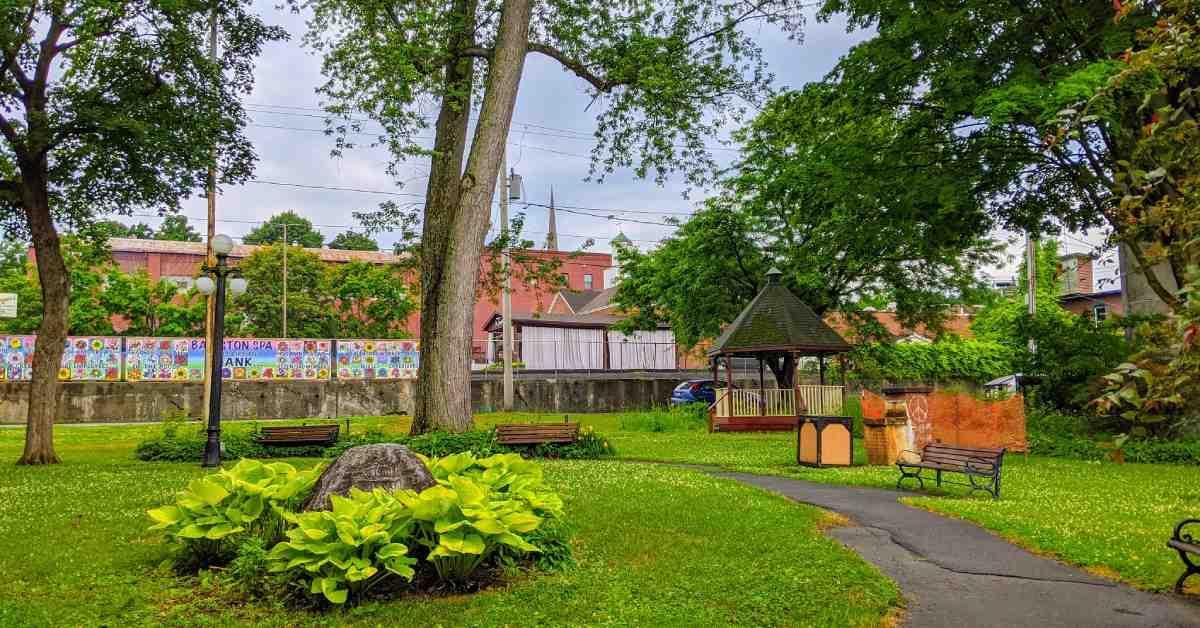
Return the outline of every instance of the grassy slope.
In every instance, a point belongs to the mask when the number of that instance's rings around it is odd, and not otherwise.
[[[134,442],[158,428],[143,426],[60,427],[57,438],[65,464],[47,468],[23,468],[0,464],[0,586],[0,625],[264,624],[414,623],[420,625],[527,625],[533,623],[684,625],[875,625],[898,602],[896,588],[876,570],[817,532],[823,513],[753,489],[684,469],[619,462],[549,462],[548,478],[563,491],[572,521],[579,527],[577,546],[578,568],[567,573],[519,579],[502,588],[470,596],[419,598],[368,604],[345,613],[312,615],[240,603],[217,583],[174,577],[158,566],[166,552],[155,536],[146,532],[144,510],[162,502],[200,470],[194,465],[135,462],[130,455]],[[0,429],[0,460],[18,456],[22,431]],[[357,423],[401,431],[407,426],[395,419],[369,419]],[[484,423],[507,417],[481,417]]]

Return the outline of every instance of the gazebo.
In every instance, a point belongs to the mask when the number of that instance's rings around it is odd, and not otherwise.
[[[762,431],[795,429],[799,417],[836,415],[842,412],[844,385],[826,385],[826,358],[850,352],[851,346],[781,282],[782,272],[773,268],[766,274],[766,285],[714,343],[708,354],[711,360],[716,399],[709,411],[711,431]],[[758,359],[758,389],[738,388],[731,363],[734,357]],[[801,385],[795,373],[802,357],[816,357],[818,361],[819,385]],[[768,367],[776,379],[776,388],[765,386],[765,371]],[[719,368],[724,363],[728,387],[720,387]]]

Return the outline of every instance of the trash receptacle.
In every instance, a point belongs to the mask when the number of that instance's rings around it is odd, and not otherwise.
[[[802,416],[799,421],[797,432],[797,464],[816,467],[833,466],[850,466],[853,458],[851,419],[847,417],[815,416]]]

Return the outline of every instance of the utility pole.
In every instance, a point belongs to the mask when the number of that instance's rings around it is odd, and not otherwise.
[[[216,313],[216,295],[210,295],[206,300],[205,337],[205,380],[203,388],[202,418],[206,425],[209,420],[210,394],[212,389],[211,374],[215,371],[220,374],[220,370],[213,368],[214,350],[214,336]],[[211,152],[211,161],[208,169],[206,185],[207,211],[206,267],[215,267],[217,261],[213,246],[213,240],[216,233],[216,184],[217,174],[215,142]],[[215,65],[217,61],[218,25],[216,7],[210,15],[209,34],[209,60]]]
[[[288,335],[287,300],[288,292],[288,251],[289,245],[287,235],[287,231],[288,223],[282,223],[283,233],[283,256],[282,303],[282,337],[286,339]]]
[[[1028,290],[1027,299],[1028,313],[1031,318],[1036,317],[1037,261],[1037,242],[1027,230],[1026,239],[1026,260],[1027,286]],[[1028,346],[1030,353],[1036,353],[1036,340],[1031,336],[1028,340]]]
[[[500,170],[501,181],[500,190],[500,232],[505,241],[505,246],[502,255],[502,265],[504,277],[502,292],[503,368],[503,410],[510,413],[513,409],[514,397],[513,366],[512,367],[513,336],[511,302],[510,267],[510,258],[508,236],[509,222],[508,218],[510,177],[507,169],[506,148],[502,148]]]

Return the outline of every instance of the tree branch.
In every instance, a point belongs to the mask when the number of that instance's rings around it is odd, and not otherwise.
[[[17,40],[14,47],[10,50],[4,50],[4,58],[0,66],[0,75],[10,71],[22,89],[27,89],[30,82],[27,76],[16,61],[23,41],[24,43],[36,13],[37,2],[31,1],[29,11],[26,16],[20,32],[22,34]]]
[[[548,45],[530,42],[527,47],[527,52],[535,52],[549,57],[557,61],[563,66],[581,78],[588,82],[599,91],[608,91],[615,87],[625,83],[621,81],[615,81],[604,78],[588,69],[581,61],[571,58],[564,53]]]
[[[22,144],[14,126],[3,113],[0,113],[0,131],[12,147],[15,154],[20,158],[24,158],[26,154],[25,148]]]
[[[492,48],[488,48],[479,46],[472,46],[459,51],[458,56],[479,58],[487,60],[491,59],[493,52]]]

